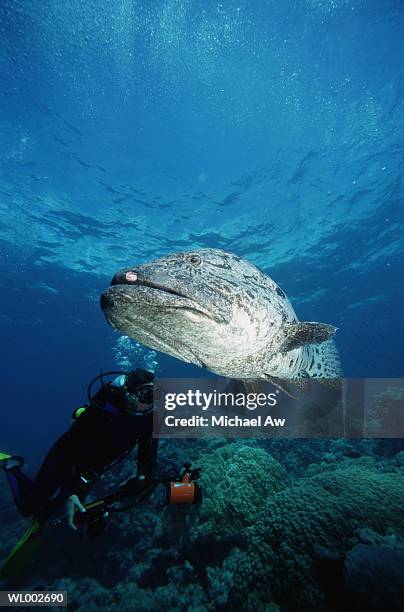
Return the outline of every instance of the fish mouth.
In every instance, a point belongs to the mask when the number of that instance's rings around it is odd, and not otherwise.
[[[109,321],[113,316],[113,311],[124,307],[125,303],[132,303],[134,306],[142,301],[147,302],[150,307],[161,308],[165,310],[185,310],[217,322],[223,322],[223,319],[208,309],[202,306],[183,292],[158,282],[147,279],[134,279],[129,282],[123,282],[121,278],[118,279],[116,274],[111,284],[101,295],[100,302],[101,308]]]
[[[136,281],[135,286],[140,287],[146,287],[172,295],[176,296],[180,298],[183,298],[189,301],[192,301],[186,294],[168,287],[158,283],[146,280]],[[135,285],[131,282],[131,286]]]
[[[188,299],[190,298],[184,293],[174,289],[165,283],[159,282],[157,280],[148,278],[137,270],[125,269],[116,273],[112,279],[110,286],[113,287],[117,285],[122,285],[132,287],[147,287],[162,291],[165,293]]]

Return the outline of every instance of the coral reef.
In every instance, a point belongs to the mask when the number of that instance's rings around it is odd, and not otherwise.
[[[404,431],[404,389],[400,387],[390,387],[384,391],[374,396],[371,401],[369,406],[366,411],[365,426],[364,434],[369,436],[392,437],[396,436],[401,438]]]
[[[389,528],[395,530],[400,540],[404,535],[404,482],[399,474],[380,473],[354,463],[349,467],[331,470],[326,467],[324,473],[302,479],[295,484],[275,494],[267,500],[257,519],[253,529],[248,532],[248,546],[241,556],[235,572],[235,578],[230,603],[234,609],[253,594],[263,603],[274,600],[287,610],[313,610],[324,598],[318,586],[316,575],[316,545],[344,553],[358,541],[357,528],[368,527],[383,535]]]
[[[208,536],[219,541],[230,536],[240,538],[247,526],[253,525],[266,497],[284,488],[288,482],[287,474],[284,468],[263,449],[231,442],[222,446],[200,457],[199,462],[203,467],[200,482],[203,492],[203,500],[201,505],[192,509],[170,507],[165,510],[161,526],[166,536],[170,537],[179,521],[182,530],[185,521],[188,530],[192,530],[192,537]],[[176,531],[176,538],[181,537]]]
[[[377,612],[384,609],[390,612],[401,612],[404,598],[404,550],[390,546],[358,544],[345,557],[342,575],[342,583],[341,602],[345,609],[352,610],[365,610],[369,612]]]
[[[203,489],[203,503],[190,507],[163,507],[164,490],[157,490],[149,500],[132,511],[112,517],[103,536],[89,540],[83,533],[75,533],[50,525],[43,548],[30,572],[22,577],[18,586],[35,589],[63,589],[69,592],[69,607],[73,610],[179,610],[198,612],[205,610],[239,610],[301,612],[308,610],[333,611],[333,604],[319,570],[326,557],[346,558],[361,543],[371,547],[392,547],[401,551],[404,544],[404,490],[402,449],[393,457],[358,453],[350,441],[295,441],[293,446],[277,441],[273,444],[274,452],[283,455],[287,469],[266,451],[268,445],[254,440],[228,442],[224,440],[200,441],[165,441],[161,446],[160,461],[169,471],[189,457],[203,468],[200,482]],[[11,530],[9,535],[2,529],[1,553],[3,558],[22,532],[24,524],[13,513],[9,494],[4,491],[1,517]],[[102,484],[107,490],[131,476],[133,462],[128,461],[104,479]],[[355,593],[355,580],[359,573],[352,572],[351,592]],[[303,470],[298,464],[306,455],[306,465]],[[375,448],[362,442],[361,450]]]

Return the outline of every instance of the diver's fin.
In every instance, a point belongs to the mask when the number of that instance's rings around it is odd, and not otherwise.
[[[279,352],[286,352],[300,347],[306,344],[318,344],[326,341],[332,338],[337,330],[337,328],[332,325],[315,322],[299,322],[295,323],[285,323],[286,337],[279,348]]]
[[[8,455],[4,453],[0,453],[0,468],[6,470],[13,467],[19,467],[19,468],[23,467],[24,463],[24,458],[21,456],[12,455]]]
[[[20,540],[13,549],[3,564],[0,568],[0,581],[5,580],[9,580],[17,576],[20,572],[24,570],[31,560],[39,547],[41,542],[43,530],[43,525],[35,518]]]

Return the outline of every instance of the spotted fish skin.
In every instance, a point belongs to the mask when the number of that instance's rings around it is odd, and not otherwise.
[[[129,267],[119,271],[101,297],[101,307],[108,321],[114,328],[151,348],[206,368],[215,373],[226,377],[243,379],[300,378],[337,378],[341,373],[337,351],[331,339],[337,328],[321,323],[301,323],[283,290],[268,276],[252,264],[234,254],[218,249],[202,249],[194,251],[173,254],[148,263]]]

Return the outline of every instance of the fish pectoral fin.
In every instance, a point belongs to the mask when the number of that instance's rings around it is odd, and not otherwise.
[[[239,384],[246,394],[251,394],[249,393],[257,394],[261,392],[262,392],[263,383],[266,382],[261,379],[244,379],[238,381]]]
[[[335,334],[338,328],[332,325],[315,322],[299,322],[295,323],[285,323],[286,336],[278,350],[283,353],[301,347],[306,344],[318,344],[331,339]]]
[[[241,379],[233,379],[233,384],[232,391],[233,393],[242,392],[249,394],[257,394],[265,392],[267,383],[269,383],[284,393],[284,394],[293,399],[297,399],[295,395],[293,395],[292,390],[289,388],[288,383],[294,387],[296,381],[287,381],[283,379],[272,376],[264,372],[261,378]]]
[[[289,397],[293,399],[297,399],[296,395],[294,395],[288,386],[286,380],[276,377],[272,376],[268,374],[264,373],[265,379],[268,382],[276,387],[284,393]],[[296,381],[292,381],[291,384],[294,385]]]

